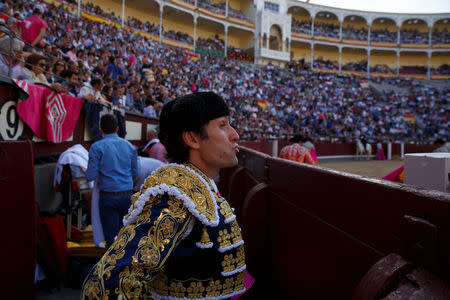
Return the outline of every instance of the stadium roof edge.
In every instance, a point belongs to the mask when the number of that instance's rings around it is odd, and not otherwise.
[[[312,8],[317,8],[317,7],[325,9],[331,9],[343,12],[356,13],[364,14],[379,15],[400,16],[404,17],[405,16],[410,16],[414,19],[414,16],[445,16],[450,18],[450,12],[440,13],[400,13],[402,12],[396,13],[392,12],[374,11],[354,10],[345,8],[341,8],[332,6],[327,6],[318,4],[314,4],[303,2],[292,0],[288,1],[287,9],[292,7],[299,6],[301,7],[304,6]]]

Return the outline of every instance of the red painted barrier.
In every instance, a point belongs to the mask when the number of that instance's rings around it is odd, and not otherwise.
[[[249,271],[256,279],[254,297],[261,299],[265,296],[271,299],[350,299],[362,278],[375,263],[391,253],[395,253],[448,281],[450,276],[450,195],[385,181],[348,174],[271,157],[247,148],[242,148],[239,154],[239,167],[222,170],[220,187],[233,206],[243,229]],[[444,282],[443,288],[449,288]]]
[[[34,176],[34,170],[32,150],[32,144],[29,140],[21,142],[0,142],[0,185],[2,204],[2,216],[0,226],[2,229],[2,237],[3,241],[1,249],[1,255],[4,259],[2,265],[2,284],[4,287],[2,294],[3,299],[35,299],[34,281],[36,258],[36,202]]]

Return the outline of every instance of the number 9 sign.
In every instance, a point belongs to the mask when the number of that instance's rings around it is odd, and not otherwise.
[[[24,128],[24,123],[20,118],[17,113],[17,102],[10,100],[3,103],[0,108],[0,140],[16,140],[23,134]]]

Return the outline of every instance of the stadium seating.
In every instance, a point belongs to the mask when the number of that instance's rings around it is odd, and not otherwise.
[[[60,61],[65,69],[79,73],[80,83],[73,83],[72,90],[80,97],[81,87],[92,88],[89,83],[92,78],[102,78],[105,86],[101,91],[105,100],[132,112],[145,115],[152,100],[162,104],[154,106],[156,118],[163,103],[188,92],[210,90],[220,93],[232,108],[231,119],[243,140],[266,140],[286,137],[296,132],[302,132],[320,140],[329,139],[347,141],[359,135],[369,136],[374,139],[430,142],[439,137],[448,137],[448,118],[444,108],[448,103],[448,89],[444,86],[431,86],[413,79],[396,79],[392,84],[403,83],[411,89],[410,95],[379,95],[366,86],[367,78],[367,60],[355,57],[354,61],[342,63],[334,58],[325,56],[315,58],[312,66],[304,59],[290,62],[284,69],[273,65],[259,66],[254,65],[255,58],[250,48],[240,48],[228,44],[225,50],[225,40],[216,36],[194,38],[190,33],[177,31],[134,17],[129,17],[122,29],[119,14],[112,11],[106,12],[98,5],[82,3],[83,15],[81,20],[77,19],[75,2],[70,3],[59,0],[46,0],[44,19],[50,25],[44,39],[48,45],[42,49],[32,49],[27,45],[24,52],[40,51],[47,59],[46,76],[50,82],[72,83],[55,72]],[[314,36],[336,38],[339,43],[341,33],[338,25],[319,20],[314,22]],[[229,16],[249,21],[248,17],[238,10],[205,0],[197,2],[199,7],[221,13],[228,11]],[[342,38],[363,41],[369,38],[369,31],[350,25],[342,29]],[[377,29],[370,31],[370,41],[385,41],[397,43],[397,33]],[[369,70],[381,76],[392,77],[397,73],[392,64],[372,63]],[[422,66],[405,65],[396,70],[403,76],[426,76],[427,70]],[[425,37],[422,33],[407,29],[401,31],[400,42],[422,43]],[[3,13],[19,12],[25,18],[32,7],[27,2],[7,0],[12,10]],[[300,19],[293,19],[292,28],[293,32],[312,34],[312,24]],[[448,33],[444,30],[436,28],[433,33],[433,40],[440,44],[448,44]],[[431,70],[433,74],[449,75],[448,65],[441,65]],[[110,64],[109,57],[114,57],[118,63],[116,67]],[[123,75],[116,78],[112,74],[121,68]],[[415,122],[402,117],[407,114],[415,116]],[[75,61],[69,58],[70,51],[74,51]],[[192,1],[172,1],[192,4]]]

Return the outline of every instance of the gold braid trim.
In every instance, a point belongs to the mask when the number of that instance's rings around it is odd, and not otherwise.
[[[134,221],[137,215],[152,205],[159,199],[162,194],[166,193],[182,201],[188,210],[200,221],[205,225],[210,226],[217,226],[219,219],[217,201],[218,197],[213,190],[208,178],[199,170],[192,165],[187,165],[169,164],[158,169],[147,178],[140,193],[133,195],[132,200],[133,204],[128,214],[124,219],[130,223]]]

